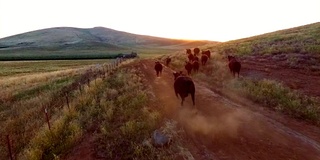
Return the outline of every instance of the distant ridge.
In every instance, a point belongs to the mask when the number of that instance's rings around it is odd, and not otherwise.
[[[0,39],[0,50],[14,49],[33,48],[45,48],[68,49],[78,49],[94,47],[101,47],[108,48],[113,50],[130,48],[135,47],[141,47],[145,46],[152,47],[159,47],[173,45],[178,45],[192,42],[194,41],[179,40],[156,37],[135,34],[124,32],[102,27],[96,27],[87,29],[68,27],[57,27],[51,28],[38,30],[24,33]],[[208,43],[210,41],[197,41],[200,45]]]

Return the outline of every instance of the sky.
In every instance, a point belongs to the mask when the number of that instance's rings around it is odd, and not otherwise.
[[[55,27],[74,27],[81,28],[104,27],[136,34],[178,39],[222,41],[221,42],[238,39],[289,28],[295,27],[312,23],[320,22],[320,0],[0,0],[0,38],[36,30]]]

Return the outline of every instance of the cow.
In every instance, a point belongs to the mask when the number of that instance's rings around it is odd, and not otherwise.
[[[198,48],[194,48],[193,52],[194,50],[194,55],[196,56],[200,53],[200,49]]]
[[[195,103],[195,86],[193,81],[190,77],[183,75],[182,76],[182,72],[178,73],[179,72],[175,72],[173,73],[174,77],[174,90],[177,97],[179,98],[180,95],[181,101],[181,106],[183,106],[184,99],[190,94],[192,99],[193,105],[194,107]]]
[[[172,58],[168,57],[166,59],[166,66],[168,66],[171,61],[171,59]]]
[[[193,59],[193,61],[199,61],[199,57],[198,56],[194,56]]]
[[[234,78],[235,77],[235,73],[237,73],[239,79],[239,74],[241,67],[241,63],[239,61],[238,62],[234,56],[232,56],[228,55],[228,61],[229,61],[228,65],[231,73],[233,73]]]
[[[201,59],[201,63],[204,67],[206,65],[208,58],[209,57],[205,54],[202,54]]]
[[[199,64],[200,66],[199,61],[193,61],[193,64],[192,62],[194,72],[197,73],[199,69]]]
[[[192,54],[188,54],[188,59],[189,61],[193,61],[195,56]]]
[[[161,63],[157,61],[155,63],[155,67],[154,68],[156,71],[157,78],[158,77],[161,75],[163,67]]]
[[[211,54],[210,50],[205,50],[207,51],[202,51],[202,56],[203,54],[208,56],[209,60],[211,56]]]
[[[192,53],[191,49],[186,49],[186,54],[189,54],[187,55],[191,54],[192,54]]]
[[[192,61],[188,61],[190,62],[186,61],[185,68],[187,71],[188,75],[190,75],[193,68]]]

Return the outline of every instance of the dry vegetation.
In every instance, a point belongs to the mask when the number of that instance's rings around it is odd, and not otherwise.
[[[69,85],[79,77],[84,72],[86,68],[90,68],[87,62],[80,66],[81,62],[79,62],[79,68],[77,69],[70,65],[70,69],[66,68],[63,70],[39,73],[37,74],[33,73],[21,75],[17,75],[9,73],[0,79],[0,84],[1,88],[0,101],[0,111],[1,117],[0,126],[0,135],[10,135],[10,137],[13,141],[13,152],[16,154],[22,151],[29,142],[31,137],[41,129],[45,123],[44,108],[47,107],[51,117],[54,119],[60,116],[62,109],[51,106],[52,102],[61,90],[65,87]],[[0,64],[7,67],[2,67],[3,71],[11,67],[13,72],[20,69],[24,70],[30,66],[35,67],[41,62],[35,62],[31,65],[32,62],[11,62],[9,63],[5,62]],[[8,152],[6,146],[6,142],[1,137],[0,155],[7,155]],[[26,64],[21,66],[12,63]],[[90,64],[97,64],[93,60]],[[56,62],[58,67],[62,63]],[[47,68],[42,67],[44,71]],[[49,69],[52,66],[48,65]],[[13,65],[17,67],[12,67]]]
[[[167,134],[171,136],[177,136],[178,132],[175,122],[169,121],[163,121],[161,113],[157,106],[150,107],[151,101],[154,101],[148,87],[144,84],[146,80],[141,73],[133,68],[122,67],[106,74],[106,78],[97,77],[96,79],[91,79],[90,83],[83,86],[82,90],[74,90],[69,93],[69,107],[63,96],[56,99],[57,95],[60,96],[60,91],[67,86],[69,86],[81,76],[86,68],[77,70],[77,72],[66,72],[58,76],[55,72],[48,75],[56,77],[54,81],[47,78],[37,78],[36,85],[27,85],[33,81],[17,85],[23,85],[17,93],[12,95],[10,100],[2,98],[1,111],[0,131],[1,135],[9,135],[13,145],[12,149],[15,159],[59,159],[78,143],[84,135],[89,134],[94,137],[95,146],[100,152],[98,156],[102,158],[111,159],[173,159],[180,155],[188,154],[177,140],[172,147],[160,151],[152,146],[151,135],[154,130],[159,129]],[[8,155],[7,143],[3,137],[1,138],[0,155]],[[49,115],[51,130],[47,126],[44,109],[47,108]],[[52,101],[63,104],[62,106],[52,105]],[[8,88],[12,88],[16,85],[12,83]]]
[[[207,83],[212,89],[219,93],[232,98],[240,97],[244,97],[248,98],[253,101],[275,110],[283,113],[288,114],[296,118],[303,119],[309,121],[318,125],[320,125],[320,102],[319,98],[306,95],[303,94],[298,91],[294,91],[280,82],[275,80],[269,79],[253,79],[249,77],[243,77],[239,79],[234,79],[229,71],[227,64],[227,58],[220,54],[215,53],[213,57],[205,68],[201,68],[200,73],[193,75],[194,78],[202,81]],[[183,68],[184,60],[183,55],[178,54],[176,59],[173,60],[173,66],[177,68]]]

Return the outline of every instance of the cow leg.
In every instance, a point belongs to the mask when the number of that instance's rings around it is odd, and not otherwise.
[[[182,98],[181,96],[182,101],[181,99],[181,106],[183,106],[184,98],[185,97]]]
[[[193,93],[191,93],[191,97],[193,102],[193,106],[195,106],[195,94]]]

